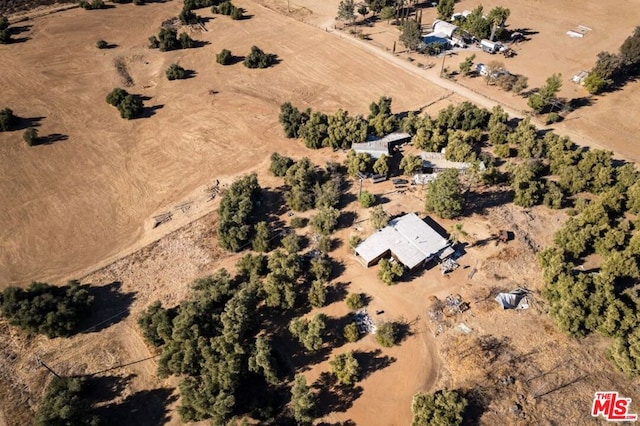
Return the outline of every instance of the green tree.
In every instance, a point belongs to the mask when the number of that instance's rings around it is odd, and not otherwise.
[[[245,67],[252,69],[260,68],[261,69],[267,68],[275,63],[275,55],[266,53],[256,46],[252,46],[249,54],[245,58],[243,63]]]
[[[538,113],[540,113],[556,96],[562,86],[562,78],[561,74],[554,74],[546,79],[546,84],[539,89],[537,93],[532,94],[528,99],[528,105]]]
[[[470,74],[476,54],[472,54],[471,56],[466,57],[464,61],[460,63],[459,68],[461,73],[466,76]]]
[[[115,88],[107,95],[106,100],[107,103],[113,106],[118,107],[118,105],[122,103],[126,96],[130,95],[129,94],[126,90],[119,88]]]
[[[262,336],[256,337],[255,347],[248,361],[248,369],[253,372],[262,373],[268,384],[277,385],[279,380],[278,379],[275,364],[275,360],[272,354],[272,345],[268,338]]]
[[[353,0],[341,0],[338,6],[337,15],[336,20],[353,23],[355,22],[356,15],[355,14],[355,5]]]
[[[391,347],[397,344],[400,338],[400,331],[398,326],[399,325],[393,322],[387,321],[381,324],[377,327],[376,334],[376,341],[381,345],[385,347]]]
[[[463,415],[468,403],[466,399],[456,391],[440,390],[432,394],[418,393],[414,396],[412,404],[412,411],[413,415],[412,426],[432,425],[435,426],[454,426],[461,425],[463,421]]]
[[[293,159],[289,157],[283,156],[276,152],[273,152],[271,158],[270,171],[276,176],[281,177],[285,176],[288,170],[294,163]]]
[[[347,169],[349,176],[356,177],[360,173],[366,173],[371,164],[371,156],[367,153],[357,153],[351,149],[347,155]]]
[[[217,235],[220,247],[226,250],[237,252],[249,244],[251,236],[251,221],[253,213],[260,195],[260,187],[255,174],[251,174],[242,177],[233,182],[227,191],[223,194],[218,213]]]
[[[364,299],[362,294],[360,293],[350,293],[345,300],[345,302],[350,310],[355,311],[360,309],[364,307]]]
[[[147,308],[138,318],[137,322],[143,333],[143,336],[148,343],[154,346],[159,347],[163,345],[171,340],[173,312],[163,308],[160,302],[156,301]]]
[[[96,42],[96,47],[99,49],[105,49],[109,47],[109,44],[104,40],[101,39]]]
[[[84,380],[80,378],[64,377],[54,377],[47,387],[42,401],[39,406],[34,423],[37,426],[64,425],[79,425],[96,426],[102,423],[100,419],[91,412],[91,405],[88,399],[85,398],[86,388],[86,384]]]
[[[428,185],[428,189],[425,201],[425,207],[428,212],[435,212],[440,218],[450,219],[460,216],[464,210],[464,198],[462,194],[462,189],[458,177],[458,171],[455,169],[448,169],[438,175],[436,179]]]
[[[359,197],[359,200],[361,204],[364,208],[368,208],[373,206],[376,202],[376,196],[373,194],[367,191],[362,191],[362,192]]]
[[[395,11],[394,7],[390,6],[386,6],[381,9],[380,14],[380,18],[384,20],[387,20],[387,23],[389,23],[391,19],[395,17]]]
[[[216,55],[216,61],[218,64],[225,65],[229,65],[233,62],[234,58],[231,51],[227,49],[223,49],[217,54]]]
[[[29,146],[33,146],[38,144],[38,131],[36,128],[30,127],[28,128],[27,128],[23,134],[23,139],[26,143]]]
[[[188,34],[184,32],[182,32],[179,37],[178,40],[179,45],[181,49],[188,49],[193,48],[195,43],[194,42]]]
[[[390,157],[386,156],[388,155],[382,154],[375,162],[373,165],[373,172],[380,175],[387,176],[389,172],[388,158]]]
[[[357,327],[355,323],[352,322],[344,326],[343,331],[343,336],[345,340],[352,343],[357,341],[358,340],[360,336]]]
[[[167,80],[185,79],[186,77],[186,70],[177,64],[174,63],[170,65],[166,71]]]
[[[305,211],[312,207],[314,203],[313,194],[313,189],[318,177],[316,174],[314,166],[308,158],[304,157],[290,166],[284,178],[285,184],[290,187],[285,193],[285,199],[290,208],[297,211]]]
[[[331,260],[327,255],[323,254],[315,257],[310,261],[310,267],[309,271],[316,280],[323,282],[327,282],[330,278],[333,266]]]
[[[420,24],[416,20],[409,19],[404,22],[401,29],[401,33],[399,39],[403,44],[409,51],[416,50],[421,42],[422,38],[422,32]]]
[[[282,247],[290,254],[296,254],[300,252],[301,246],[301,241],[299,236],[294,232],[290,232],[282,238],[281,243]]]
[[[418,171],[422,168],[422,159],[420,156],[416,156],[409,153],[404,155],[401,161],[399,166],[403,171],[404,175],[410,176],[414,173]]]
[[[314,280],[311,285],[308,295],[308,300],[310,305],[314,308],[319,308],[325,305],[326,299],[326,295],[327,291],[323,281],[318,280]]]
[[[512,92],[517,95],[521,94],[524,90],[528,88],[528,77],[527,77],[523,75],[518,75],[512,87]]]
[[[583,84],[587,91],[592,94],[598,94],[604,91],[608,88],[608,84],[606,80],[596,73],[592,72],[583,80]]]
[[[379,205],[374,207],[371,211],[370,215],[370,219],[375,229],[380,229],[386,227],[390,219],[388,215],[384,210],[382,206]]]
[[[379,267],[378,276],[385,284],[390,285],[392,284],[404,274],[404,268],[402,264],[398,262],[393,262],[386,259],[381,259],[379,263]]]
[[[291,389],[291,404],[294,417],[298,424],[303,425],[310,424],[315,419],[316,415],[317,403],[315,394],[307,386],[305,377],[301,374],[297,374],[294,379],[294,383]]]
[[[302,127],[309,118],[310,113],[309,110],[301,112],[289,102],[287,102],[281,105],[280,110],[279,120],[283,127],[287,138],[298,138],[300,136],[300,131]]]
[[[186,25],[197,24],[200,20],[199,16],[195,14],[192,10],[190,10],[185,7],[182,10],[178,16],[179,20],[182,25]]]
[[[438,19],[449,21],[453,14],[454,10],[454,6],[455,0],[439,0],[437,6]]]
[[[360,366],[352,351],[347,352],[336,355],[329,361],[331,368],[339,383],[350,386],[354,384],[359,379],[360,373]]]
[[[255,234],[252,243],[252,247],[254,251],[261,252],[268,252],[270,248],[270,233],[269,228],[266,222],[262,221],[256,224],[255,229]]]
[[[338,220],[340,216],[340,211],[331,207],[320,209],[318,213],[310,219],[310,223],[313,228],[319,233],[323,235],[327,235],[331,234],[338,224]]]

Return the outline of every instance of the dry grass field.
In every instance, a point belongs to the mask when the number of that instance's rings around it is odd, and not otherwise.
[[[154,299],[171,306],[186,297],[190,281],[223,266],[231,269],[238,256],[219,251],[214,235],[216,201],[209,202],[203,189],[217,180],[226,185],[242,172],[257,171],[263,187],[275,188],[280,183],[268,175],[268,156],[275,151],[298,158],[306,154],[317,164],[342,160],[344,153],[306,150],[300,142],[284,139],[277,118],[280,104],[290,100],[296,105],[332,112],[340,108],[364,115],[370,102],[383,94],[394,97],[394,111],[416,110],[449,92],[329,32],[338,0],[294,0],[289,14],[285,0],[237,0],[251,17],[239,22],[205,12],[207,31],[185,30],[205,45],[191,50],[161,53],[147,48],[147,39],[165,19],[178,15],[182,2],[121,5],[102,11],[70,10],[23,22],[25,42],[0,47],[4,67],[0,79],[3,104],[38,127],[41,136],[54,135],[55,143],[29,148],[23,143],[21,131],[0,134],[0,272],[0,288],[37,279],[59,283],[73,277],[94,285],[109,299],[93,314],[92,324],[116,316],[97,328],[67,339],[25,338],[1,323],[0,335],[5,344],[0,352],[0,425],[29,424],[47,379],[46,371],[35,366],[35,354],[62,374],[91,374],[117,392],[103,397],[102,408],[114,422],[142,424],[179,424],[174,380],[157,380],[155,360],[136,330],[135,318]],[[413,332],[400,346],[384,350],[370,361],[376,367],[360,382],[361,396],[344,407],[323,413],[327,424],[349,420],[366,425],[407,425],[411,420],[411,398],[417,390],[481,387],[486,405],[481,424],[597,424],[588,414],[593,392],[612,388],[640,402],[640,382],[623,378],[604,358],[606,342],[597,337],[575,342],[555,330],[540,299],[526,312],[499,311],[490,294],[523,285],[536,292],[541,285],[533,251],[548,244],[565,217],[542,208],[525,211],[509,205],[480,209],[463,220],[470,242],[486,241],[468,248],[459,269],[444,278],[435,268],[390,288],[378,281],[376,268],[366,269],[356,262],[345,243],[330,254],[346,267],[333,285],[371,296],[370,311],[384,310],[383,319],[405,319]],[[533,87],[553,72],[571,73],[589,67],[599,50],[615,50],[640,19],[631,2],[617,1],[608,10],[603,2],[509,1],[512,25],[537,31],[514,59],[504,60],[510,70],[527,74]],[[627,137],[638,130],[632,115],[639,107],[637,81],[571,114],[557,129],[589,136],[629,159],[640,159],[640,151]],[[103,99],[112,88],[123,85],[113,62],[122,59],[135,83],[126,90],[147,97],[145,117],[127,122]],[[432,295],[441,298],[458,293],[472,306],[469,311],[450,320],[451,327],[435,338],[427,313]],[[225,47],[240,57],[254,44],[278,56],[280,63],[267,70],[249,70],[239,63],[226,67],[215,64],[215,54]],[[389,195],[384,208],[393,214],[423,210],[420,191]],[[462,82],[517,109],[524,109],[524,101],[477,81]],[[163,71],[175,61],[196,75],[184,81],[167,81]],[[379,22],[371,44],[384,46],[398,31]],[[503,246],[485,242],[499,229],[513,229],[516,239]],[[372,353],[379,347],[370,336],[342,348]],[[346,242],[356,231],[366,237],[372,230],[365,224],[341,230],[334,236]],[[584,40],[569,39],[563,32],[580,24],[594,28]],[[477,339],[494,336],[501,351],[477,351]],[[330,368],[325,360],[305,372],[310,383]],[[336,318],[347,313],[343,302],[335,302],[322,311]],[[153,229],[153,215],[174,211],[174,220]],[[562,95],[570,98],[587,94],[567,81]],[[516,401],[524,408],[525,420],[510,416],[509,409]],[[462,98],[456,95],[427,108],[430,113]],[[365,220],[369,214],[354,202],[346,208]],[[94,43],[102,38],[118,47],[98,51]],[[391,191],[390,183],[365,188],[379,194]],[[462,0],[455,8],[471,9],[477,2]],[[463,321],[473,332],[460,334],[455,327]],[[500,379],[512,374],[516,384],[503,386]],[[186,213],[175,208],[186,201],[193,205]],[[457,222],[441,221],[446,230]]]

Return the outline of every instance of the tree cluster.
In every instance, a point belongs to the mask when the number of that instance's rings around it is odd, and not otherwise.
[[[308,158],[304,157],[288,167],[284,176],[284,182],[287,186],[285,194],[285,200],[290,208],[297,211],[305,211],[315,207],[321,209],[320,214],[312,219],[312,225],[320,232],[325,234],[335,227],[337,219],[335,208],[340,201],[342,181],[340,174],[330,170],[318,171],[316,167]]]
[[[167,80],[185,79],[187,75],[186,70],[182,67],[177,64],[173,63],[168,67],[166,71]]]
[[[493,40],[501,38],[506,22],[510,15],[510,9],[498,6],[490,10],[486,16],[482,5],[478,5],[467,17],[458,21],[460,28],[478,39],[488,39]]]
[[[627,37],[620,47],[618,54],[603,51],[598,54],[596,63],[584,81],[584,85],[590,93],[595,94],[610,90],[617,85],[621,85],[628,80],[637,76],[640,72],[640,26],[635,28],[633,34]]]
[[[90,2],[84,0],[80,0],[78,4],[80,7],[86,10],[91,10],[104,9],[107,7],[103,0],[93,0]]]
[[[297,339],[302,346],[308,351],[316,351],[321,348],[323,341],[322,335],[323,336],[326,325],[326,316],[323,314],[317,314],[310,320],[306,320],[302,318],[296,318],[291,321],[289,325],[289,330],[292,336]]]
[[[218,212],[219,215],[217,227],[217,234],[220,247],[226,250],[237,252],[241,250],[251,242],[253,235],[253,214],[260,197],[261,191],[256,174],[249,174],[233,182],[223,195]]]
[[[0,16],[0,44],[7,44],[11,42],[11,33],[9,29],[9,22],[6,16]]]
[[[266,53],[256,46],[252,46],[249,54],[245,58],[243,63],[245,67],[252,69],[262,69],[267,68],[276,63],[276,55]]]
[[[232,4],[231,1],[225,1],[217,5],[212,7],[212,12],[216,14],[220,14],[224,15],[229,16],[234,20],[239,20],[243,18],[244,11],[243,9]]]
[[[0,314],[8,320],[10,324],[18,327],[30,334],[43,334],[50,338],[70,335],[77,331],[78,325],[90,312],[94,299],[77,281],[70,281],[67,285],[58,287],[46,283],[34,282],[25,290],[17,287],[9,287],[0,294]]]
[[[288,138],[302,138],[307,147],[315,149],[330,147],[334,149],[349,149],[353,143],[360,143],[365,141],[369,133],[381,136],[397,130],[399,124],[396,115],[391,113],[391,98],[381,97],[378,102],[372,102],[370,106],[370,113],[367,119],[359,115],[351,117],[347,111],[339,110],[332,116],[318,111],[305,110],[301,111],[289,102],[282,104],[279,119]]]
[[[143,112],[143,101],[139,96],[130,94],[125,90],[120,88],[115,88],[107,95],[106,100],[107,103],[117,108],[122,118],[131,119],[138,117]]]
[[[150,48],[157,48],[161,51],[168,51],[191,48],[194,46],[194,42],[187,33],[183,32],[178,37],[176,28],[162,27],[157,36],[155,35],[149,37]]]

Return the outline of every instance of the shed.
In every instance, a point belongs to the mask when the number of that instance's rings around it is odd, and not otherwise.
[[[411,135],[407,133],[397,132],[388,134],[381,138],[379,138],[370,135],[367,139],[367,141],[362,143],[352,143],[352,149],[357,153],[366,153],[376,159],[380,158],[383,154],[389,156],[390,154],[390,149],[400,144],[411,140]]]
[[[391,256],[411,271],[440,256],[444,253],[449,253],[450,242],[415,214],[411,213],[389,221],[389,225],[370,236],[355,248],[355,252],[358,259],[364,266],[368,267],[376,264],[381,258]]]
[[[423,163],[423,169],[430,170],[435,173],[448,169],[455,169],[462,173],[465,173],[467,169],[471,168],[474,164],[466,162],[457,162],[446,160],[444,153],[434,152],[422,152],[421,156]],[[486,168],[483,162],[480,162],[478,167],[480,171],[484,171]]]

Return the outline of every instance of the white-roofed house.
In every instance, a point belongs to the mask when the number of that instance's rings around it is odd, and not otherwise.
[[[376,264],[382,258],[391,257],[404,265],[407,269],[412,270],[422,267],[435,258],[444,259],[454,253],[450,242],[413,212],[395,219],[391,220],[387,226],[372,235],[355,248],[356,257],[364,266],[369,267]]]

